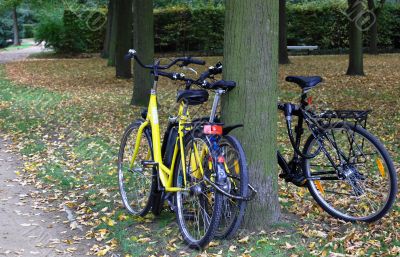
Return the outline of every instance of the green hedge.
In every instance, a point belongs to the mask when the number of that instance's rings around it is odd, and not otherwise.
[[[156,10],[154,14],[155,26],[155,48],[157,52],[176,51],[205,51],[208,53],[222,50],[223,46],[224,11],[224,7],[217,7],[210,6],[192,10],[187,7],[175,7]],[[288,35],[288,45],[317,45],[322,49],[339,49],[348,47],[348,26],[349,22],[343,12],[346,11],[347,6],[341,2],[330,2],[323,4],[289,4],[287,9]],[[392,5],[386,4],[380,15],[378,21],[378,46],[381,48],[400,48],[400,5]],[[368,33],[365,31],[365,45],[368,45]]]
[[[183,51],[187,50],[192,51],[196,51],[201,50],[209,52],[217,51],[223,48],[224,9],[221,7],[213,7],[208,7],[191,10],[187,7],[175,7],[155,10],[154,16],[155,28],[155,48],[157,52],[174,51]]]
[[[96,11],[85,11],[78,13],[69,10],[65,10],[60,14],[55,13],[42,18],[35,28],[35,37],[36,41],[46,41],[47,45],[54,48],[56,52],[69,53],[94,52],[99,52],[102,48],[105,32],[105,26],[95,27],[97,28],[91,27],[91,20],[96,20],[96,15],[104,15],[102,10]]]

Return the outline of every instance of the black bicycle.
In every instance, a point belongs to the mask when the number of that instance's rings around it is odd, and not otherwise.
[[[300,105],[289,103],[278,103],[278,109],[284,113],[286,122],[287,132],[294,151],[292,158],[288,163],[278,150],[278,163],[282,170],[280,177],[299,186],[307,186],[312,196],[321,207],[332,216],[347,221],[356,221],[373,222],[383,217],[390,209],[394,203],[397,191],[397,176],[391,159],[388,152],[380,141],[366,129],[368,115],[371,111],[345,110],[333,110],[317,113],[310,108],[310,99],[307,95],[308,91],[322,82],[322,78],[317,76],[310,77],[288,76],[285,81],[296,83],[302,90]],[[302,150],[300,149],[304,130],[304,122],[311,134],[305,142]],[[293,130],[292,123],[293,116],[297,117],[297,125]]]

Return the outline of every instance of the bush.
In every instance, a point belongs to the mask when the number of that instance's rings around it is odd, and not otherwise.
[[[85,11],[80,13],[76,13],[69,10],[63,10],[62,15],[55,13],[41,19],[35,30],[35,37],[36,41],[45,41],[47,46],[53,47],[56,52],[69,53],[96,52],[101,50],[105,31],[105,26],[93,29],[89,26],[90,19],[93,18],[93,14],[98,15],[103,13],[100,11]]]
[[[224,22],[224,7],[207,6],[191,10],[187,7],[173,7],[156,10],[154,14],[155,32],[155,49],[160,52],[171,51],[199,51],[214,52],[223,48]]]
[[[34,36],[34,24],[23,24],[23,32],[24,38],[33,38]]]

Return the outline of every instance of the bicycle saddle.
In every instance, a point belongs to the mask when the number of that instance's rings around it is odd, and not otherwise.
[[[307,91],[311,89],[323,81],[321,77],[319,76],[308,76],[310,77],[302,76],[287,76],[286,79],[286,81],[298,84],[304,91]]]
[[[206,90],[200,89],[202,90],[179,90],[177,94],[177,102],[179,102],[184,101],[186,104],[191,105],[198,105],[203,103],[207,101],[209,96],[208,92]]]
[[[208,86],[208,89],[217,90],[215,89],[220,89],[224,90],[229,91],[236,87],[236,82],[232,81],[231,81],[220,80],[213,83]]]

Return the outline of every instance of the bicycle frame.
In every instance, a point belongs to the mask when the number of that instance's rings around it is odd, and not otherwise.
[[[298,118],[297,126],[295,128],[295,139],[294,146],[296,149],[300,149],[301,139],[304,132],[304,123],[305,121],[310,129],[310,123],[318,127],[321,125],[314,120],[309,117],[310,116],[308,112],[303,110],[310,104],[306,101],[307,97],[307,93],[303,93],[301,98],[301,102],[299,110],[292,113],[293,116],[297,116]],[[282,170],[284,176],[291,176],[296,175],[296,171],[300,164],[303,158],[307,159],[311,157],[300,156],[296,150],[294,150],[293,156],[289,163],[288,163],[278,150],[277,153],[278,163]],[[336,171],[338,171],[338,167],[332,157],[321,142],[318,139],[317,141],[321,151],[323,151],[325,155]],[[335,150],[339,160],[346,159],[345,155],[339,150],[334,141],[335,140],[333,137],[333,142],[330,137],[323,133],[322,137],[325,137]],[[303,177],[307,180],[336,180],[338,177]],[[311,129],[312,134],[317,138],[316,132]],[[325,173],[321,173],[321,175]],[[319,150],[316,151],[319,152]]]
[[[157,166],[160,181],[166,192],[176,192],[186,190],[183,188],[173,187],[173,174],[175,167],[175,162],[180,150],[181,158],[182,169],[186,170],[184,147],[183,143],[184,131],[189,129],[185,124],[190,120],[186,104],[182,102],[179,107],[178,115],[179,119],[178,134],[177,140],[174,149],[171,167],[166,167],[163,162],[162,156],[160,130],[158,114],[156,89],[152,89],[151,92],[147,116],[145,122],[139,127],[133,157],[132,155],[131,166],[134,162],[139,150],[139,142],[145,128],[149,126],[151,127],[152,136],[153,152],[154,161]],[[196,160],[201,160],[196,146],[194,145]],[[183,173],[184,184],[186,184],[186,172]],[[202,165],[199,165],[201,174],[204,174],[202,167]]]

